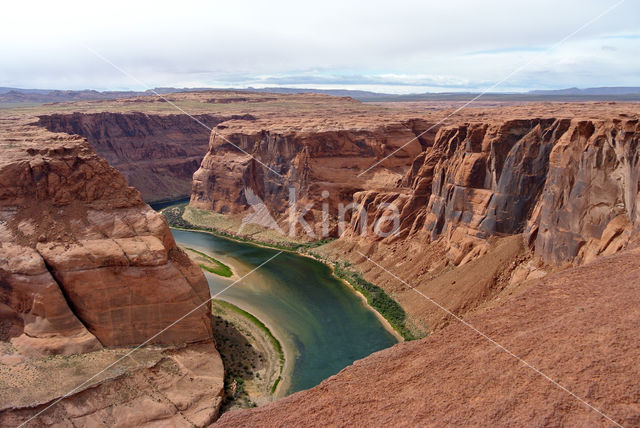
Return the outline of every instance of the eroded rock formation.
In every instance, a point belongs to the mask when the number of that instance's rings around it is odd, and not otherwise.
[[[211,128],[228,119],[245,120],[254,119],[249,115],[224,116],[207,114],[196,114],[192,118],[184,114],[149,114],[137,112],[119,113],[105,111],[97,113],[52,114],[39,116],[37,124],[53,132],[62,132],[79,135],[87,139],[99,156],[103,158],[122,173],[129,184],[141,192],[145,202],[184,197],[190,193],[193,172],[198,168],[207,150],[210,132],[206,127]]]
[[[25,422],[33,426],[67,426],[84,427],[107,426],[144,426],[155,425],[177,427],[207,426],[217,418],[222,399],[223,373],[222,361],[212,342],[203,342],[185,347],[161,351],[157,349],[143,349],[126,358],[127,366],[122,362],[96,379],[91,378],[101,367],[86,362],[96,360],[106,367],[106,362],[101,360],[104,352],[69,357],[66,365],[58,364],[51,368],[52,373],[38,383],[30,378],[42,365],[41,361],[31,362],[31,371],[19,364],[11,367],[15,375],[23,377],[20,382],[9,380],[10,386],[2,385],[2,394],[13,386],[15,393],[9,397],[3,395],[0,404],[0,423],[4,426],[17,426]],[[62,396],[70,392],[74,392],[68,396]]]
[[[583,263],[598,255],[616,252],[623,248],[638,225],[636,213],[639,176],[638,147],[640,132],[637,119],[582,120],[578,119],[529,119],[511,120],[496,124],[468,124],[440,129],[433,144],[417,157],[398,190],[382,192],[368,191],[354,194],[354,198],[376,217],[382,216],[386,211],[378,209],[381,201],[395,204],[400,214],[401,227],[398,235],[407,238],[418,237],[426,244],[439,240],[445,243],[453,265],[459,265],[486,253],[490,247],[488,239],[492,237],[525,233],[526,242],[545,263],[556,265],[568,262]],[[348,236],[357,237],[360,231],[359,217],[354,217]],[[368,239],[380,239],[369,229]]]
[[[244,190],[248,188],[271,208],[279,221],[306,213],[303,217],[309,220],[309,225],[316,236],[322,235],[322,205],[327,204],[330,216],[329,229],[334,237],[337,232],[339,203],[348,204],[356,191],[371,187],[380,188],[394,186],[401,178],[407,163],[428,145],[435,132],[431,130],[419,138],[415,138],[430,126],[429,122],[414,120],[396,124],[332,130],[306,130],[295,126],[262,128],[262,121],[248,125],[229,121],[212,132],[208,153],[194,176],[190,206],[228,214],[239,214],[247,211],[249,206]],[[383,162],[384,172],[370,177],[359,177],[358,173],[396,149],[396,155]],[[294,234],[306,234],[306,230],[299,224]],[[290,212],[290,202],[295,202],[296,212]],[[291,197],[291,189],[295,189],[295,198]],[[309,204],[311,209],[304,209]]]
[[[526,230],[528,240],[535,243],[535,253],[548,263],[560,264],[567,260],[575,260],[579,263],[588,262],[598,255],[616,253],[627,244],[631,235],[638,230],[638,196],[640,177],[640,128],[638,119],[619,118],[615,120],[597,121],[573,121],[570,129],[556,144],[550,156],[549,171],[543,192],[536,205]]]
[[[77,136],[53,134],[27,124],[28,119],[2,118],[0,173],[0,359],[0,423],[15,426],[27,422],[40,426],[72,426],[168,424],[174,426],[204,426],[216,419],[222,400],[224,371],[212,337],[209,287],[200,269],[176,245],[164,218],[143,202],[139,191],[129,186],[120,173],[94,153],[87,141]]]
[[[595,105],[573,119],[567,111],[556,112],[555,116],[546,116],[543,107],[532,117],[520,118],[518,110],[509,115],[500,109],[483,121],[463,121],[459,124],[436,126],[427,121],[411,120],[394,124],[342,125],[338,129],[315,127],[311,130],[258,121],[251,123],[227,122],[212,133],[209,150],[194,178],[191,206],[228,214],[243,214],[249,209],[243,189],[249,188],[264,201],[276,218],[283,222],[291,218],[289,188],[296,188],[297,211],[301,212],[307,204],[314,204],[304,217],[317,236],[321,235],[322,203],[329,207],[331,236],[338,236],[338,206],[356,202],[367,212],[366,225],[362,217],[347,210],[345,218],[351,221],[342,239],[373,241],[415,238],[424,244],[443,243],[452,265],[460,265],[487,253],[491,247],[489,238],[524,233],[526,242],[546,264],[583,263],[598,254],[607,254],[622,249],[636,226],[636,196],[638,192],[638,118],[632,115]],[[393,224],[385,225],[392,208],[399,213],[399,231],[394,236],[385,238],[373,232],[392,228]],[[382,159],[381,163],[368,172],[368,167]],[[295,234],[306,233],[301,227]]]
[[[3,141],[0,169],[0,305],[3,317],[3,339],[10,339],[20,352],[31,355],[86,352],[103,346],[138,345],[192,310],[179,326],[152,338],[151,343],[173,344],[206,340],[212,337],[209,310],[209,289],[203,274],[176,245],[163,217],[143,203],[139,192],[127,184],[121,174],[96,155],[84,140],[66,135],[43,134],[25,128],[14,131],[13,135],[24,142],[18,145]]]

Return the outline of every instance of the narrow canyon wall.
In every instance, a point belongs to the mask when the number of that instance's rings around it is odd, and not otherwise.
[[[20,352],[27,355],[67,354],[91,351],[104,346],[138,345],[182,316],[188,314],[178,325],[152,339],[151,343],[177,344],[211,339],[211,327],[208,285],[201,271],[176,245],[163,217],[143,203],[140,193],[128,185],[121,174],[96,155],[84,139],[63,134],[46,134],[40,138],[31,135],[23,140],[19,130],[15,133],[21,144],[3,140],[1,147],[3,155],[0,164],[0,312],[2,316],[2,339],[11,341]]]
[[[557,143],[550,156],[548,173],[544,189],[538,200],[525,230],[527,238],[535,247],[535,254],[548,263],[560,264],[568,260],[584,263],[593,260],[596,256],[614,253],[625,247],[634,233],[638,232],[638,195],[640,176],[639,150],[640,130],[638,118],[594,121],[572,121],[571,127]]]
[[[191,189],[192,175],[198,168],[208,148],[209,131],[203,124],[211,128],[228,119],[243,120],[253,120],[250,115],[226,117],[204,114],[194,116],[200,123],[187,115],[181,114],[158,115],[133,112],[129,113],[102,112],[98,113],[79,113],[42,115],[36,124],[51,131],[79,135],[87,139],[97,154],[103,158],[123,174],[128,183],[140,191],[147,202],[188,196]]]

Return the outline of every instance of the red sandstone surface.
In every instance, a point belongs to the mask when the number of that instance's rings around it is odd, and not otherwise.
[[[13,130],[13,137],[26,139],[17,146],[3,140],[3,157],[0,166],[0,234],[2,238],[2,280],[5,297],[3,307],[14,321],[8,331],[16,346],[42,353],[63,352],[65,337],[74,338],[91,334],[97,341],[86,341],[91,350],[98,342],[109,346],[138,344],[192,308],[208,300],[209,290],[203,274],[176,245],[163,217],[142,202],[139,192],[128,185],[119,173],[96,155],[82,139],[44,132],[39,136],[32,126]],[[204,306],[182,322],[181,331],[168,331],[156,339],[155,343],[182,343],[209,339],[211,330],[208,306]]]
[[[10,404],[17,384],[2,381],[0,419],[7,424],[24,421],[53,404],[36,424],[78,423],[85,426],[100,420],[123,424],[163,420],[167,423],[182,411],[186,414],[204,412],[194,416],[201,426],[216,417],[221,401],[223,370],[219,356],[211,340],[212,333],[208,284],[200,269],[175,243],[164,218],[142,202],[141,193],[128,185],[121,174],[96,154],[85,140],[65,134],[53,134],[27,124],[25,120],[7,120],[2,125],[0,172],[0,343],[1,377],[23,377],[18,388],[41,396],[41,400]],[[177,354],[190,355],[188,364],[177,357],[165,356],[181,367],[158,378],[150,366],[151,373],[136,374],[135,368],[125,369],[118,360],[114,366],[86,364],[105,349],[142,344],[147,343],[169,345],[167,352],[174,346],[196,343]],[[43,382],[34,375],[25,375],[46,356],[72,356],[87,369],[81,375],[72,371],[68,376],[78,382],[59,391],[55,382]],[[148,377],[153,391],[161,390],[167,402],[152,411],[145,402],[151,393],[139,391],[136,396],[104,398],[122,387],[120,383],[135,385]],[[189,376],[203,376],[202,366],[209,371],[194,388],[206,388],[206,397],[184,387]],[[174,328],[162,331],[182,316],[183,320]],[[58,403],[56,398],[72,391],[72,396]],[[81,383],[99,374],[99,382]]]

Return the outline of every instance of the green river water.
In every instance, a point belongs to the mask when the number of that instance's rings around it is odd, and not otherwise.
[[[312,259],[288,252],[284,252],[271,261],[236,284],[216,298],[227,301],[253,314],[267,324],[286,350],[290,350],[287,364],[292,364],[289,378],[285,375],[283,380],[286,394],[313,387],[353,362],[374,352],[391,346],[398,341],[388,332],[377,317],[351,289],[332,275],[329,267]],[[205,272],[213,296],[277,253],[277,250],[246,244],[200,232],[177,230],[172,230],[176,242],[183,246],[200,250],[233,267],[236,278],[225,278]]]

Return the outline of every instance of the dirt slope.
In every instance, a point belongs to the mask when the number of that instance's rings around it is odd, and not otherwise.
[[[426,339],[400,344],[359,361],[311,390],[301,392],[262,408],[225,414],[215,426],[441,426],[446,425],[463,426],[608,426],[613,424],[602,416],[469,328],[457,322]],[[604,257],[586,265],[551,276],[497,307],[466,319],[470,324],[624,426],[638,426],[640,422],[640,363],[640,342],[636,339],[640,320],[640,250],[636,249]]]

